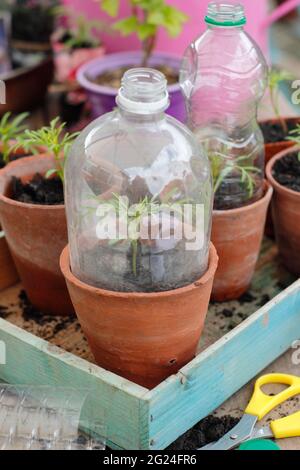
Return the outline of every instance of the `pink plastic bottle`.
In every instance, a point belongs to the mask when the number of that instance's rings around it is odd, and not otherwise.
[[[263,189],[264,167],[264,151],[263,138],[257,122],[257,107],[265,91],[267,80],[267,65],[259,48],[243,29],[246,20],[243,6],[238,3],[228,2],[213,2],[209,4],[205,20],[208,26],[206,32],[189,46],[184,57],[180,79],[181,85],[186,101],[189,126],[195,134],[199,142],[203,144],[210,158],[215,190],[215,209],[228,209],[248,204],[261,197]]]

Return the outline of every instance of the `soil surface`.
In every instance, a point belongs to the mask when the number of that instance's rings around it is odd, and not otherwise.
[[[295,128],[295,121],[293,120],[288,120],[286,121],[288,132],[283,127],[281,123],[269,121],[260,124],[260,127],[262,131],[264,137],[265,143],[275,143],[285,141],[286,138],[289,132]]]
[[[167,450],[195,450],[218,440],[233,428],[239,421],[239,419],[228,415],[220,417],[211,415],[201,421],[170,445]]]
[[[112,87],[118,89],[120,88],[121,84],[121,80],[125,72],[130,69],[136,67],[136,64],[131,66],[121,67],[117,69],[107,71],[101,74],[92,80],[92,82],[102,86]],[[163,73],[166,77],[169,86],[178,83],[179,79],[179,75],[177,70],[175,70],[168,66],[156,66],[155,69]]]
[[[18,154],[11,154],[10,157],[10,161],[13,161],[30,156],[32,155],[30,153],[26,153],[22,154],[20,153]],[[3,159],[3,155],[4,154],[0,153],[0,169],[6,166],[6,162]]]
[[[275,162],[273,169],[273,176],[278,183],[287,188],[295,191],[300,193],[300,153],[296,152],[293,152],[280,159]]]
[[[38,173],[33,176],[29,183],[23,183],[20,178],[12,177],[11,192],[10,197],[15,200],[25,203],[48,205],[55,205],[64,204],[64,198],[63,185],[61,179],[57,176],[48,179]]]
[[[229,210],[238,208],[246,206],[255,202],[262,198],[263,194],[263,189],[262,180],[258,178],[255,178],[256,180],[253,196],[249,199],[247,187],[239,181],[234,181],[232,182],[226,181],[221,184],[215,195],[214,200],[214,210]]]

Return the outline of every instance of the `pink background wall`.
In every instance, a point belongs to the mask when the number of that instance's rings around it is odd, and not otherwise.
[[[190,17],[189,22],[185,24],[184,30],[180,36],[175,39],[169,38],[164,32],[160,32],[157,46],[157,50],[163,51],[167,51],[174,54],[181,55],[189,43],[202,32],[205,27],[204,17],[209,0],[169,0],[169,3],[181,9]],[[244,4],[246,11],[248,22],[246,29],[259,44],[266,53],[267,47],[267,30],[261,26],[262,21],[266,19],[268,8],[268,0],[242,0],[239,2]],[[107,47],[107,51],[111,52],[125,50],[135,50],[139,48],[139,42],[132,36],[125,38],[121,37],[116,33],[112,36],[102,35]],[[65,4],[71,5],[78,10],[85,11],[90,18],[102,17],[111,22],[112,20],[101,12],[96,0],[64,0]],[[122,7],[120,17],[124,17],[128,13],[127,0],[121,0]]]

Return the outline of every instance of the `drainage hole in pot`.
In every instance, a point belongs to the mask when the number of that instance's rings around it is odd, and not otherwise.
[[[169,362],[169,365],[173,365],[177,363],[177,359],[173,358],[175,359],[171,359]]]

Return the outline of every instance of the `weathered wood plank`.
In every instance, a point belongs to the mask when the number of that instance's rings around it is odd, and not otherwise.
[[[128,381],[97,366],[75,356],[5,321],[0,318],[0,340],[6,344],[6,355],[7,361],[6,365],[0,365],[0,378],[4,381],[11,383],[46,385],[54,385],[79,388],[87,388],[89,392],[89,397],[86,402],[82,414],[82,420],[88,420],[91,416],[96,420],[106,421],[106,432],[108,440],[125,449],[140,449],[140,409],[141,401],[148,390]],[[143,415],[147,414],[147,410],[143,409]]]
[[[163,449],[200,420],[215,409],[275,359],[290,348],[293,341],[300,338],[300,279],[291,286],[277,296],[245,321],[238,327],[211,346],[199,355],[176,375],[171,377],[147,394],[144,399],[150,400],[150,433],[152,449]]]

